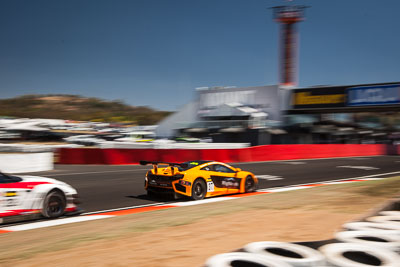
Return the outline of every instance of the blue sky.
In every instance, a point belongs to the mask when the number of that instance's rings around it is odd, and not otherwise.
[[[65,0],[0,0],[0,98],[7,98],[25,94],[76,94],[113,100],[120,99],[131,105],[145,105],[161,110],[176,110],[195,97],[195,87],[210,86],[234,86],[241,87],[278,84],[278,25],[273,21],[271,7],[285,2],[275,0]],[[400,81],[400,22],[399,18],[400,0],[296,0],[294,4],[303,4],[311,6],[306,12],[306,21],[299,24],[300,36],[300,61],[299,86],[356,84]]]

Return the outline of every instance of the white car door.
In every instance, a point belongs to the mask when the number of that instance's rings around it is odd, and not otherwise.
[[[23,210],[27,208],[23,205],[27,189],[22,186],[20,186],[21,178],[13,176],[2,174],[0,173],[0,212]]]

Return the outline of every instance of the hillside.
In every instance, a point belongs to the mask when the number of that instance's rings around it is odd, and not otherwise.
[[[134,123],[140,125],[146,125],[155,124],[170,114],[170,112],[154,110],[148,107],[136,107],[128,105],[119,100],[112,101],[108,101],[96,98],[91,98],[75,95],[27,95],[9,99],[0,99],[0,116],[36,118],[61,119],[87,121],[110,122],[119,122]]]

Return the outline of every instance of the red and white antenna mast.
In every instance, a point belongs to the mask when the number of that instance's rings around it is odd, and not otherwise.
[[[304,20],[304,11],[307,6],[291,5],[286,5],[284,6],[278,6],[272,7],[275,21],[281,24],[280,37],[280,50],[279,83],[282,88],[292,88],[298,86],[298,34],[296,24]]]

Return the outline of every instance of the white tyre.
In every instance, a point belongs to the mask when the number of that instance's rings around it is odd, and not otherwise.
[[[400,211],[383,211],[379,212],[379,215],[386,216],[400,216]]]
[[[277,260],[270,259],[258,254],[249,253],[243,252],[234,252],[232,253],[228,253],[220,254],[210,257],[206,262],[205,267],[233,267],[238,266],[259,267],[292,267],[288,264]]]
[[[352,222],[344,224],[343,223],[343,228],[347,230],[353,230],[364,231],[373,230],[371,231],[379,230],[398,231],[399,231],[400,234],[400,225],[399,225],[395,223],[387,223],[369,222]]]
[[[391,215],[389,216],[377,216],[369,217],[365,220],[372,222],[389,223],[400,225],[400,216],[395,216]]]
[[[383,231],[346,231],[344,232],[339,232],[335,234],[335,238],[339,241],[350,243],[357,243],[387,249],[394,251],[400,251],[400,237],[397,235],[392,235]]]
[[[335,243],[321,246],[319,249],[325,256],[328,264],[332,266],[339,267],[369,267],[373,266],[388,267],[400,267],[400,257],[394,252],[389,250],[365,245],[361,244],[351,243]]]
[[[262,255],[272,259],[283,261],[293,266],[305,267],[320,266],[325,266],[325,257],[318,251],[308,247],[296,244],[289,243],[283,242],[254,242],[248,244],[243,248],[245,251]]]

